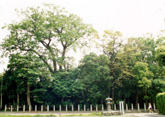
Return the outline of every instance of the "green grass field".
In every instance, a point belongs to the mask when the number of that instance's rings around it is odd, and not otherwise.
[[[57,117],[54,115],[9,115],[4,114],[0,115],[0,117]]]

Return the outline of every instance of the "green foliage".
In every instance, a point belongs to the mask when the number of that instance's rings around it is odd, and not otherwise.
[[[165,108],[165,92],[161,93],[158,93],[156,96],[156,101],[157,107],[159,111],[160,114],[164,114],[165,116],[165,110],[164,112]]]
[[[76,15],[69,13],[62,8],[53,5],[45,4],[43,9],[39,7],[35,8],[28,8],[25,10],[20,11],[20,13],[23,18],[20,22],[13,23],[6,26],[10,32],[1,45],[5,54],[9,54],[9,62],[8,67],[3,76],[4,81],[3,84],[3,97],[7,100],[4,100],[4,104],[9,103],[14,105],[19,93],[20,97],[20,102],[26,103],[26,95],[31,93],[32,104],[50,104],[48,105],[57,104],[69,105],[72,104],[87,104],[91,103],[96,104],[104,104],[106,99],[109,95],[115,101],[123,100],[130,103],[135,102],[141,102],[148,101],[155,102],[155,97],[157,93],[165,91],[165,84],[164,80],[165,76],[164,63],[165,58],[164,57],[164,35],[159,35],[158,39],[149,34],[142,37],[138,37],[136,38],[132,37],[128,39],[128,42],[122,42],[122,32],[110,30],[105,30],[101,40],[102,43],[97,45],[102,48],[102,54],[91,53],[83,57],[78,67],[74,68],[74,58],[69,56],[69,51],[76,51],[76,49],[88,45],[89,40],[97,34],[90,24],[85,24],[81,18]],[[30,93],[28,92],[28,88],[30,89]]]
[[[60,70],[65,69],[66,69],[66,65],[68,65],[67,58],[66,54],[68,50],[72,48],[73,49],[79,45],[86,43],[86,42],[85,38],[89,38],[92,34],[96,32],[92,27],[93,26],[83,23],[82,19],[76,15],[67,13],[64,9],[57,7],[53,5],[47,5],[49,4],[45,5],[44,4],[44,9],[39,8],[41,7],[33,8],[28,8],[24,11],[21,11],[21,16],[23,16],[23,20],[19,21],[21,22],[14,23],[7,25],[8,30],[9,28],[10,33],[4,40],[4,41],[1,45],[4,51],[4,55],[6,53],[15,53],[15,52],[23,54],[24,53],[32,53],[36,55],[46,66],[49,70],[50,72],[55,73],[57,72],[58,67],[60,67]]]
[[[153,76],[152,71],[151,73],[148,69],[148,64],[146,63],[141,62],[137,62],[134,67],[134,72],[136,80],[137,78],[138,83],[138,87],[140,87],[149,88],[151,85],[151,80],[148,79],[149,77],[151,79]]]
[[[20,95],[26,94],[27,86],[27,85],[31,86],[31,89],[35,88],[34,90],[31,90],[31,94],[37,97],[36,94],[38,93],[43,94],[44,91],[46,93],[45,85],[47,85],[46,87],[50,87],[48,86],[51,83],[47,82],[51,79],[50,74],[51,73],[44,68],[44,64],[40,61],[38,57],[30,55],[26,55],[22,56],[18,54],[11,54],[10,57],[8,68],[9,69],[6,73],[4,77],[5,85],[4,90],[6,90],[6,94],[10,95],[8,97],[9,99],[16,98],[16,93],[18,93]],[[35,98],[34,101],[37,102],[41,102]],[[14,90],[7,91],[10,89],[10,88]],[[46,77],[46,81],[45,79]]]
[[[161,46],[157,48],[159,49],[156,50],[156,59],[158,62],[159,66],[165,66],[165,46]]]
[[[161,79],[157,79],[153,80],[153,86],[157,89],[155,90],[159,90],[159,92],[165,92],[165,80]]]
[[[85,101],[85,103],[93,102],[94,103],[103,103],[99,101],[106,99],[105,98],[109,95],[107,95],[108,93],[109,80],[111,79],[109,76],[110,68],[109,70],[108,64],[109,62],[107,57],[102,55],[98,56],[95,54],[94,53],[90,53],[90,54],[85,56],[83,60],[81,60],[81,62],[78,68],[77,75],[77,82],[73,85],[75,85],[74,87],[76,88],[75,93],[77,92],[80,97]]]

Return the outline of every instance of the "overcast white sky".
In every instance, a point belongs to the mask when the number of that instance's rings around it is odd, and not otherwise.
[[[76,14],[84,20],[84,22],[89,23],[87,24],[92,24],[95,29],[100,33],[102,33],[106,29],[111,29],[121,31],[124,36],[127,37],[134,36],[138,36],[144,34],[148,32],[156,34],[162,29],[165,29],[165,0],[1,0],[0,3],[0,27],[4,26],[4,24],[7,24],[12,22],[13,21],[17,21],[17,14],[14,9],[25,9],[26,7],[35,6],[39,6],[43,4],[44,3],[49,3],[57,5],[65,8],[68,12]],[[5,30],[0,29],[0,44],[7,33],[7,31]],[[0,67],[0,73],[2,72],[5,67],[6,69],[6,64],[2,66],[4,67]],[[2,60],[1,58],[0,61]]]

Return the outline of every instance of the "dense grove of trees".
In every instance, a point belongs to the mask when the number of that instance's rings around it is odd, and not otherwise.
[[[76,50],[84,46],[88,45],[91,39],[95,39],[98,32],[94,30],[91,25],[86,24],[77,16],[66,12],[65,10],[52,5],[45,5],[45,9],[37,8],[29,8],[25,11],[20,11],[23,18],[20,22],[10,24],[6,26],[11,33],[6,37],[1,45],[4,51],[4,55],[9,55],[9,61],[8,68],[1,76],[1,92],[3,99],[1,104],[25,104],[29,105],[40,104],[90,104],[90,103],[97,104],[105,104],[105,98],[112,97],[114,102],[118,104],[118,101],[123,100],[127,103],[134,103],[134,104],[147,102],[155,102],[156,94],[160,92],[165,92],[165,38],[162,34],[157,37],[153,37],[152,35],[148,35],[141,37],[132,37],[125,40],[121,40],[122,35],[120,31],[106,30],[104,31],[104,35],[99,38],[99,43],[96,44],[99,49],[96,51],[84,56],[77,67],[74,67],[73,58],[69,54],[72,50]]]

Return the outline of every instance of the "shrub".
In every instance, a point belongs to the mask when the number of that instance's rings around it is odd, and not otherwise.
[[[161,93],[158,93],[156,97],[156,99],[157,109],[158,109],[160,114],[164,114],[165,116],[165,92]]]

